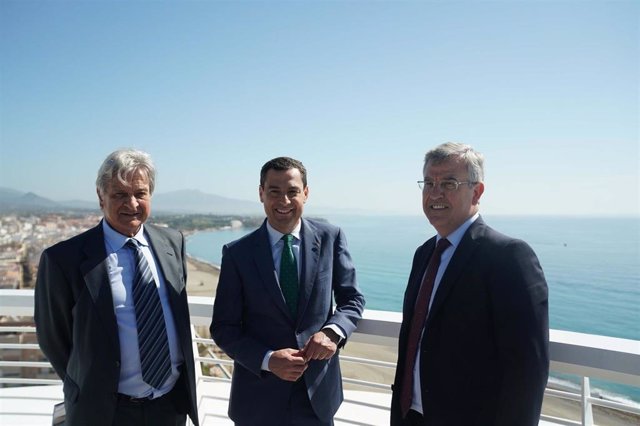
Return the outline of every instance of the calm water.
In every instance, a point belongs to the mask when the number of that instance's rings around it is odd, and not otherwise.
[[[593,218],[484,216],[489,225],[506,234],[523,239],[529,243],[538,255],[548,282],[550,294],[550,320],[552,328],[608,336],[640,340],[640,236],[640,218]],[[359,283],[367,301],[367,309],[401,311],[402,299],[415,249],[435,233],[424,217],[371,217],[336,216],[326,218],[332,223],[342,227],[346,234],[350,250],[356,266]],[[251,229],[237,229],[196,233],[189,237],[187,248],[190,255],[217,264],[221,263],[221,246],[248,233]],[[605,391],[622,394],[640,402],[640,389],[598,383]]]

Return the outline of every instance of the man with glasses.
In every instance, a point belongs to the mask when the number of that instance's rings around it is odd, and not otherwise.
[[[456,143],[445,143],[428,152],[425,157],[422,181],[418,182],[422,190],[423,212],[438,233],[416,250],[404,299],[403,318],[399,339],[398,361],[393,388],[391,426],[439,425],[537,425],[549,368],[548,341],[548,295],[545,277],[535,254],[525,242],[505,236],[490,228],[479,215],[479,203],[484,190],[483,156],[470,146]]]
[[[259,229],[240,239],[224,246],[221,268],[210,331],[214,340],[234,361],[234,366],[228,415],[238,426],[333,426],[333,417],[343,399],[341,376],[337,353],[355,329],[364,309],[364,299],[357,286],[355,271],[342,230],[328,223],[302,218],[303,209],[309,193],[306,169],[300,161],[287,157],[279,157],[265,163],[260,172],[259,195],[267,217]]]

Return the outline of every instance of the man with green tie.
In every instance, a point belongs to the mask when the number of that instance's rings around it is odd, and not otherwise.
[[[355,329],[363,311],[364,299],[357,286],[355,271],[343,232],[338,228],[327,223],[301,218],[309,192],[306,169],[300,161],[287,157],[278,157],[267,162],[261,169],[259,193],[267,218],[259,229],[240,239],[224,246],[220,277],[215,300],[211,329],[212,338],[235,361],[228,416],[238,425],[283,426],[293,425],[318,426],[333,426],[333,417],[343,399],[342,383],[337,353]]]

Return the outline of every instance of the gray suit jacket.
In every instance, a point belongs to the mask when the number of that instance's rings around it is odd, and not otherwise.
[[[448,265],[432,303],[422,339],[420,372],[423,410],[426,425],[470,426],[499,425],[537,425],[549,368],[548,332],[548,293],[545,278],[535,253],[525,242],[500,234],[485,224],[482,218],[478,218],[467,230]],[[399,397],[405,365],[406,349],[410,322],[419,288],[430,257],[435,247],[435,236],[417,249],[404,299],[403,318],[399,339],[398,357],[391,411],[391,426],[402,425]]]
[[[120,364],[120,349],[117,325],[108,275],[102,227],[101,224],[79,235],[46,249],[41,256],[35,292],[35,319],[39,344],[63,382],[67,425],[81,425],[112,426],[116,407]],[[144,228],[166,282],[179,340],[185,361],[181,377],[175,386],[183,386],[185,391],[176,392],[182,396],[175,403],[181,412],[188,413],[194,423],[198,425],[194,367],[186,289],[185,249],[183,236],[177,231],[145,224]]]
[[[261,364],[267,351],[285,348],[302,348],[311,336],[328,324],[334,324],[341,328],[347,338],[354,331],[364,309],[364,299],[357,286],[355,272],[342,230],[326,223],[303,219],[301,233],[302,237],[301,250],[302,263],[297,318],[293,318],[285,303],[278,283],[265,221],[258,230],[224,247],[220,278],[217,290],[211,327],[211,334],[216,343],[235,361],[229,409],[229,417],[240,425],[280,425],[287,414],[287,404],[294,384],[261,369]],[[326,421],[333,417],[343,399],[341,375],[337,354],[329,360],[311,361],[302,378],[314,411],[319,418]],[[334,311],[333,297],[337,305]]]

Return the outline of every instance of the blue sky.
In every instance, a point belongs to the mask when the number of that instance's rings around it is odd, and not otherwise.
[[[360,208],[368,211],[421,214],[420,193],[415,181],[421,178],[423,154],[431,147],[449,140],[469,143],[486,155],[486,189],[480,211],[498,214],[640,215],[640,161],[639,134],[640,100],[640,3],[636,1],[544,1],[350,2],[81,1],[0,1],[0,185],[56,199],[94,199],[95,173],[105,156],[118,147],[133,146],[151,152],[159,170],[157,193],[189,188],[235,198],[257,200],[258,170],[266,160],[283,154],[301,159],[309,170],[310,198],[307,209]]]

